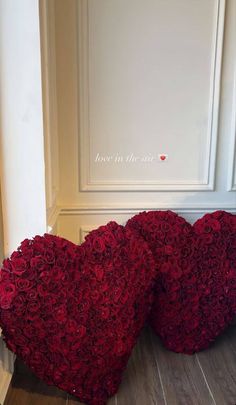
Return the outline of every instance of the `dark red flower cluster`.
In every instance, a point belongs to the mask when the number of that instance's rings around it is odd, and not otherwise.
[[[0,322],[7,346],[15,353],[41,378],[49,384],[56,385],[91,405],[103,405],[109,397],[117,391],[130,354],[140,332],[152,308],[149,319],[154,330],[161,338],[166,347],[174,351],[191,354],[205,348],[228,326],[236,312],[236,216],[222,211],[206,215],[192,226],[172,211],[151,211],[140,213],[129,220],[125,227],[112,222],[90,233],[83,244],[78,246],[60,237],[49,235],[37,236],[32,240],[25,240],[18,249],[3,264],[0,274]]]
[[[140,332],[143,327],[152,303],[152,293],[155,275],[155,266],[152,253],[142,238],[135,236],[133,232],[111,221],[109,224],[91,232],[82,245],[78,246],[59,237],[50,235],[37,236],[32,240],[25,240],[18,249],[10,258],[4,261],[0,274],[0,322],[7,346],[15,353],[41,378],[48,384],[57,386],[76,396],[82,401],[92,405],[104,405],[107,399],[117,391],[123,371]]]
[[[126,229],[130,229],[138,236],[142,236],[152,250],[155,260],[157,270],[154,302],[150,318],[150,322],[154,330],[161,338],[165,346],[173,351],[190,354],[206,348],[231,322],[236,312],[236,216],[222,211],[218,211],[211,214],[207,214],[192,226],[176,214],[170,211],[151,211],[141,213],[130,219],[126,225]]]

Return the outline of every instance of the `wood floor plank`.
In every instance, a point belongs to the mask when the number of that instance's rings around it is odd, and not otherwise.
[[[213,399],[205,380],[197,359],[195,355],[191,356],[174,353],[164,348],[159,338],[150,331],[153,345],[153,352],[157,362],[165,395],[166,404],[171,405],[215,405],[214,399]]]
[[[134,349],[126,371],[124,374],[122,383],[117,394],[117,405],[165,405],[165,402],[162,388],[158,372],[152,350],[152,344],[149,337],[148,330],[142,332],[142,334],[135,348]]]
[[[46,385],[46,384],[33,375],[14,374],[14,375],[5,400],[3,405],[66,405],[67,394],[63,391],[59,390],[58,388]]]
[[[216,405],[236,405],[236,326],[232,327],[216,340],[216,341],[209,349],[197,354],[198,358],[211,390],[215,399]]]
[[[68,395],[68,398],[67,405],[84,405],[84,403],[82,403],[76,398],[70,395]],[[107,405],[114,405],[118,404],[116,402],[116,396],[112,397],[107,403]]]

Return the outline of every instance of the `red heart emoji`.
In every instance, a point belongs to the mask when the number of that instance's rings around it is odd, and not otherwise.
[[[102,405],[106,403],[107,398],[116,392],[120,383],[123,371],[150,309],[155,268],[152,253],[142,239],[134,237],[133,233],[112,221],[108,225],[91,232],[80,247],[66,240],[53,235],[37,236],[32,240],[25,240],[17,251],[12,254],[10,259],[5,260],[0,273],[0,322],[7,346],[15,353],[42,379],[47,383],[58,387],[80,398],[80,400],[92,405]]]
[[[154,330],[161,338],[166,347],[176,352],[188,353],[190,354],[206,348],[231,322],[236,312],[236,216],[222,211],[207,214],[192,226],[176,214],[170,211],[153,211],[140,213],[128,221],[126,227],[131,230],[137,235],[141,235],[148,243],[153,253],[157,269],[157,273],[154,302],[150,318],[150,322]]]
[[[160,155],[160,159],[163,161],[166,160],[166,156],[164,155]]]

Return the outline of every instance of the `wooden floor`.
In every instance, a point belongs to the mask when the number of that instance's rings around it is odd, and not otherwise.
[[[193,356],[181,355],[170,352],[163,348],[158,338],[149,330],[144,331],[137,345],[134,350],[118,394],[109,401],[108,405],[236,405],[236,326],[232,326],[210,349]],[[18,366],[14,374],[4,405],[81,405],[78,400],[55,388],[47,386],[31,374]]]

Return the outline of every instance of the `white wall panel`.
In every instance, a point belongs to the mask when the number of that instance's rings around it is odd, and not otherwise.
[[[80,112],[79,116],[81,145],[80,152],[80,181],[82,190],[198,190],[212,189],[214,185],[215,159],[217,131],[220,78],[224,17],[224,0],[183,0],[179,1],[133,0],[79,0],[79,20],[78,25],[79,51],[78,60],[79,74]],[[168,160],[161,163],[157,156],[162,153],[168,154]]]
[[[154,209],[171,209],[179,213],[192,222],[208,211],[220,209],[235,212],[236,207],[234,146],[235,138],[235,120],[234,93],[236,65],[235,37],[236,33],[236,0],[227,0],[224,13],[224,1],[210,0],[132,0],[128,1],[120,0],[55,0],[56,66],[60,176],[58,233],[78,243],[87,230],[112,220],[122,223],[139,211]],[[107,155],[118,152],[123,155],[136,152],[142,154],[168,153],[168,159],[165,163],[119,164],[106,163],[99,165],[93,161],[96,153]]]
[[[235,71],[234,90],[234,94],[232,112],[233,110],[232,116],[231,135],[229,143],[229,156],[228,177],[228,191],[236,191],[236,69]],[[236,29],[235,31],[235,36],[236,34]]]

